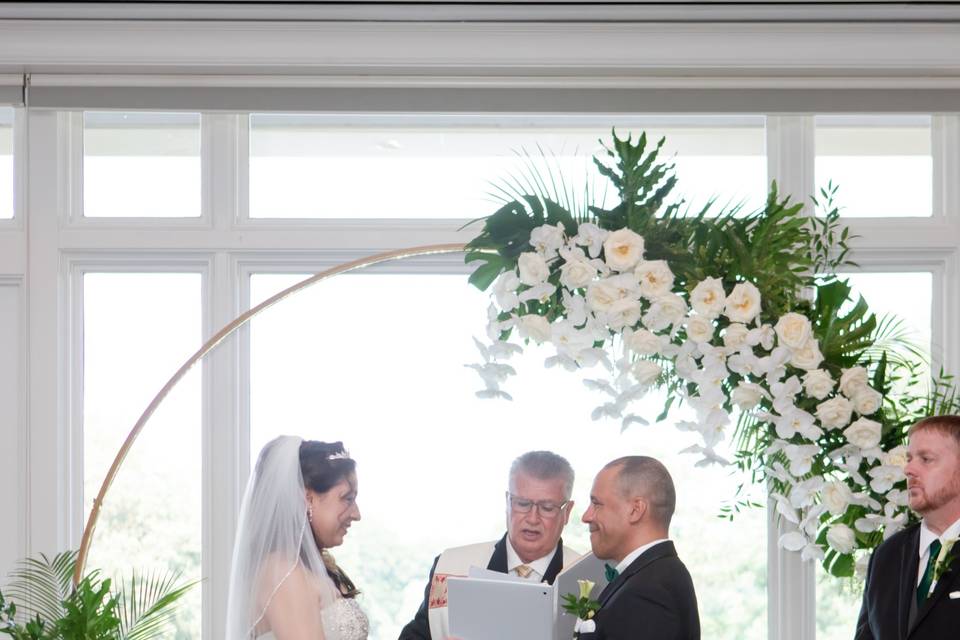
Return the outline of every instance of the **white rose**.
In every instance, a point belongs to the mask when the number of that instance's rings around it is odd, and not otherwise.
[[[669,326],[678,324],[686,317],[687,309],[685,301],[679,296],[673,293],[669,293],[654,300],[652,305],[643,319],[645,325],[650,329],[654,331],[661,331]]]
[[[540,254],[533,252],[525,252],[520,255],[518,260],[519,278],[522,283],[530,286],[534,286],[545,281],[549,275],[549,269],[544,259]]]
[[[831,514],[838,516],[844,514],[853,498],[853,493],[847,485],[847,484],[841,481],[833,481],[826,484],[822,490],[821,495],[822,502]]]
[[[752,283],[743,282],[736,285],[731,293],[727,298],[725,304],[725,315],[733,322],[749,323],[760,313],[761,297],[759,290]]]
[[[750,330],[743,323],[731,323],[725,330],[723,337],[724,345],[732,349],[738,349],[744,345]]]
[[[609,234],[603,244],[605,261],[611,269],[622,272],[630,270],[642,259],[644,250],[644,241],[642,237],[628,228],[623,228]]]
[[[814,369],[804,374],[803,379],[804,389],[808,395],[818,400],[822,400],[828,396],[834,388],[835,382],[827,371],[820,369]]]
[[[816,340],[811,338],[802,348],[793,351],[790,361],[790,364],[800,369],[809,370],[817,369],[824,359]]]
[[[826,539],[829,546],[840,554],[849,554],[853,551],[856,541],[855,533],[847,525],[841,524],[835,524],[828,529]]]
[[[907,447],[903,445],[900,445],[888,451],[883,454],[883,465],[894,466],[902,468],[906,466],[907,462]]]
[[[606,311],[608,324],[611,329],[618,330],[624,327],[631,327],[637,323],[640,318],[642,310],[639,300],[627,298],[623,298],[614,302]]]
[[[552,256],[558,249],[564,245],[564,232],[562,223],[558,223],[556,226],[544,225],[534,228],[531,232],[529,243],[538,253],[544,254],[548,257]]]
[[[880,408],[882,401],[882,395],[874,389],[864,386],[855,393],[852,399],[856,412],[862,416],[868,416],[873,414]]]
[[[798,313],[789,312],[781,316],[775,326],[775,330],[781,344],[789,347],[792,349],[800,349],[805,345],[812,335],[812,327],[809,319]]]
[[[660,376],[662,369],[660,365],[652,361],[640,359],[633,365],[632,372],[638,383],[645,386],[649,386]]]
[[[730,400],[742,410],[746,411],[752,409],[758,405],[765,394],[763,389],[759,385],[752,383],[741,383],[733,392]]]
[[[699,314],[712,319],[720,315],[724,308],[726,301],[726,296],[721,279],[708,277],[696,285],[690,295],[690,303],[693,309]]]
[[[637,266],[634,273],[640,284],[641,293],[649,299],[654,299],[671,291],[674,281],[674,275],[664,260],[655,260],[653,261],[641,261]]]
[[[542,343],[550,340],[552,330],[549,322],[545,317],[535,314],[529,314],[521,317],[519,323],[519,332],[521,337],[533,339],[536,343]]]
[[[632,351],[640,355],[653,355],[659,353],[661,346],[660,338],[655,334],[643,328],[634,331],[627,337],[626,342],[627,347]]]
[[[850,421],[853,408],[851,403],[843,397],[838,397],[826,401],[818,405],[816,411],[817,418],[823,426],[829,429],[845,427]]]
[[[561,273],[560,282],[569,289],[573,290],[585,287],[594,280],[597,274],[596,268],[589,263],[581,260],[571,260],[563,264],[561,268]]]
[[[686,329],[687,337],[694,342],[698,343],[707,343],[713,338],[714,330],[713,322],[705,317],[699,315],[689,316],[686,322]]]
[[[637,299],[639,295],[639,285],[630,274],[625,274],[607,278],[589,283],[587,289],[586,298],[588,306],[591,310],[599,312],[607,312],[615,302],[626,298]]]
[[[847,440],[861,449],[870,449],[879,445],[881,438],[881,425],[877,422],[864,418],[860,418],[845,429],[843,433]],[[839,398],[835,400],[843,400]]]
[[[868,386],[868,374],[866,369],[860,366],[843,369],[839,384],[841,393],[851,399],[855,393],[863,387]]]

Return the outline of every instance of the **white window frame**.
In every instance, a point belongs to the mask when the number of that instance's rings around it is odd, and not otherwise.
[[[140,84],[205,89],[211,86],[270,88],[262,73],[278,68],[311,76],[277,83],[277,92],[298,86],[336,92],[337,87],[460,87],[534,90],[562,86],[592,91],[610,87],[773,92],[782,87],[814,91],[855,88],[885,91],[954,89],[958,84],[948,72],[960,68],[960,25],[930,23],[742,24],[552,23],[336,23],[104,22],[22,20],[0,25],[4,64],[53,72],[82,88],[90,83],[79,74],[115,72],[117,59],[125,61],[125,73],[175,73],[162,82],[153,74]],[[242,311],[249,270],[269,265],[322,265],[341,259],[346,246],[359,255],[401,246],[467,241],[474,231],[452,232],[450,221],[251,221],[244,210],[247,177],[238,171],[247,149],[240,114],[208,111],[202,117],[203,216],[198,220],[79,219],[77,112],[26,108],[15,112],[15,219],[0,222],[0,272],[5,280],[23,283],[24,353],[23,418],[14,429],[24,451],[24,481],[17,496],[18,547],[30,555],[76,547],[86,510],[80,503],[82,438],[76,427],[77,323],[73,292],[78,272],[92,264],[136,268],[137,257],[149,256],[156,268],[175,270],[192,260],[204,262],[204,331],[207,336]],[[960,364],[960,267],[960,114],[934,115],[934,217],[905,219],[852,219],[847,222],[858,238],[854,258],[870,270],[932,270],[934,275],[932,343],[946,346],[939,360],[951,372]],[[204,380],[204,558],[204,637],[222,637],[230,547],[249,457],[248,420],[243,404],[242,341],[234,340],[207,357]],[[771,639],[812,640],[815,633],[812,569],[776,548],[777,529],[770,526],[768,635]],[[779,111],[767,118],[768,168],[783,192],[804,200],[813,190],[813,117]],[[183,76],[198,67],[216,70],[221,76]],[[175,30],[181,47],[172,52],[167,44]]]

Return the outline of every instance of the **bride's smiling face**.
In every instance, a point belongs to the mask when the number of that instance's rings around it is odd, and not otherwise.
[[[362,518],[356,501],[357,495],[357,478],[355,473],[351,473],[328,491],[320,493],[307,489],[306,493],[311,529],[320,548],[331,548],[341,544],[351,524]]]

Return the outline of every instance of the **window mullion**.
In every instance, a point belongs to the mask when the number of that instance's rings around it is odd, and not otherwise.
[[[246,468],[242,463],[237,414],[238,338],[230,337],[205,358],[203,389],[203,444],[204,448],[203,535],[203,622],[204,638],[224,637],[232,548]],[[202,145],[204,212],[210,215],[214,238],[229,235],[236,219],[237,198],[236,193],[238,156],[236,139],[238,116],[230,114],[203,114]],[[204,340],[208,339],[238,314],[236,273],[229,253],[221,251],[213,255],[211,272],[204,288]]]
[[[768,638],[780,640],[815,640],[816,615],[815,596],[815,563],[802,561],[799,553],[783,550],[778,541],[789,525],[776,515],[774,501],[768,500]],[[814,188],[814,132],[812,116],[769,116],[767,122],[768,182],[775,180],[781,195],[791,195],[793,201],[808,203]]]

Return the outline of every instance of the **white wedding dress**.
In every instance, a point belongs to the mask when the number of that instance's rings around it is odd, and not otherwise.
[[[368,619],[356,600],[351,598],[338,598],[330,605],[322,609],[321,616],[324,635],[324,640],[367,640],[369,628]],[[273,632],[268,632],[259,636],[257,640],[276,640]]]

